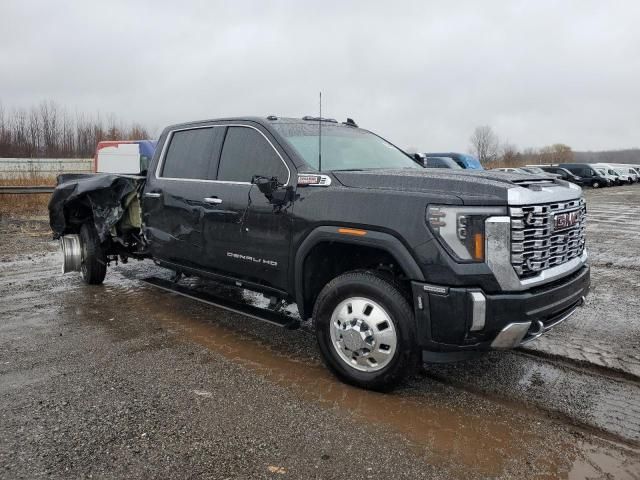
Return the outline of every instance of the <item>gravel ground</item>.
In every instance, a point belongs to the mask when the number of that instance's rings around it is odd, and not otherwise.
[[[585,307],[580,309],[571,319],[546,334],[543,339],[528,344],[525,348],[531,351],[570,359],[619,371],[640,380],[640,184],[621,187],[586,190],[588,214],[587,227],[587,246],[592,267],[591,288]]]
[[[395,393],[384,395],[351,388],[335,380],[322,365],[309,327],[288,331],[210,307],[147,286],[136,279],[159,271],[149,261],[112,268],[103,287],[86,287],[77,275],[60,276],[56,242],[49,242],[42,222],[4,218],[0,221],[0,478],[150,477],[235,478],[372,478],[382,476],[413,478],[640,478],[638,382],[574,367],[572,355],[559,362],[516,353],[493,354],[477,361],[448,366],[432,366]],[[249,301],[258,300],[245,292],[234,291]]]

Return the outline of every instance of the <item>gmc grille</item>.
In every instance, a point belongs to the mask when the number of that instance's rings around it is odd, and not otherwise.
[[[511,262],[520,279],[534,276],[544,270],[564,263],[574,258],[581,256],[585,248],[586,206],[584,198],[563,202],[538,205],[509,207],[511,222]],[[576,212],[566,218],[570,217],[576,220],[576,224],[555,229],[555,217],[559,214],[570,214]]]

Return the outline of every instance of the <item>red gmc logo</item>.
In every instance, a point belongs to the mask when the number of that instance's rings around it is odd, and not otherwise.
[[[554,215],[554,230],[556,231],[565,229],[574,226],[579,222],[580,216],[580,211],[572,211],[574,212],[561,213]]]

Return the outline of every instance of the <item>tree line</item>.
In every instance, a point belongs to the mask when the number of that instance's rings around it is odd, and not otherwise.
[[[0,157],[17,158],[87,158],[93,156],[97,143],[103,140],[135,140],[151,138],[147,129],[139,123],[126,124],[112,114],[102,117],[99,113],[91,115],[80,113],[71,114],[64,108],[52,101],[44,101],[29,108],[14,108],[7,111],[0,101]]]
[[[507,167],[514,167],[526,165],[564,163],[574,162],[574,154],[570,146],[560,143],[547,146],[538,149],[528,148],[521,151],[514,145],[506,141],[502,142],[490,126],[477,126],[470,138],[470,150],[486,168]]]

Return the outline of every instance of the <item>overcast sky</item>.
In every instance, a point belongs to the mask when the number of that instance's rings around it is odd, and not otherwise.
[[[415,146],[423,150],[466,151],[475,125],[491,125],[498,135],[521,148],[563,142],[577,150],[640,147],[640,1],[475,1],[411,2],[283,1],[229,2],[196,1],[57,1],[1,0],[0,5],[0,100],[5,107],[28,106],[50,98],[72,111],[114,113],[123,120],[143,122],[156,134],[168,123],[233,115],[262,115],[299,116],[318,113],[318,90],[323,92],[324,114],[342,120],[348,116],[403,147]]]

